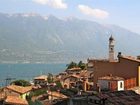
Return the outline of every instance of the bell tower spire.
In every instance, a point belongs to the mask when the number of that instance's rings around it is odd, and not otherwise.
[[[112,62],[114,61],[114,50],[115,42],[114,44],[115,41],[112,35],[111,35],[109,39],[109,61]]]

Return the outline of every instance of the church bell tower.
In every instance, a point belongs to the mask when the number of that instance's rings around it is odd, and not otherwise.
[[[114,61],[114,48],[115,42],[114,44],[115,41],[113,37],[112,38],[112,34],[109,39],[109,61],[112,62]]]

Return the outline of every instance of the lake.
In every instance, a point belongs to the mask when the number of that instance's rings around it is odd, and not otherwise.
[[[45,74],[47,75],[48,73],[57,74],[65,70],[66,68],[66,64],[0,64],[0,86],[4,86],[8,84],[13,80],[21,79],[30,80],[31,80],[36,76],[43,74],[43,75]]]

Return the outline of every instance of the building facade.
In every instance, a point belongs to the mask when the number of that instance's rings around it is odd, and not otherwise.
[[[125,79],[129,79],[129,80],[133,79],[134,80],[135,78],[136,82],[131,84],[136,84],[136,86],[140,86],[140,60],[136,58],[129,56],[124,56],[120,53],[118,53],[118,58],[116,61],[114,58],[114,38],[111,36],[109,39],[109,59],[101,59],[103,60],[95,59],[88,59],[88,70],[93,72],[94,76],[94,80],[93,78],[94,83],[97,83],[99,77],[102,77],[107,75],[110,74],[117,76],[122,77]]]
[[[110,75],[108,76],[106,76],[98,78],[98,82],[101,90],[105,90],[116,91],[120,91],[124,90],[124,78],[119,77]]]

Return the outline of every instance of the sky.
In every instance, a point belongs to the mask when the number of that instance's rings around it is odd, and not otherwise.
[[[53,15],[59,18],[65,18],[74,17],[78,18],[83,19],[94,21],[104,24],[113,24],[121,26],[132,31],[140,34],[140,0],[0,0],[0,12],[5,13],[11,13],[9,14],[18,13],[37,13],[44,16]]]

